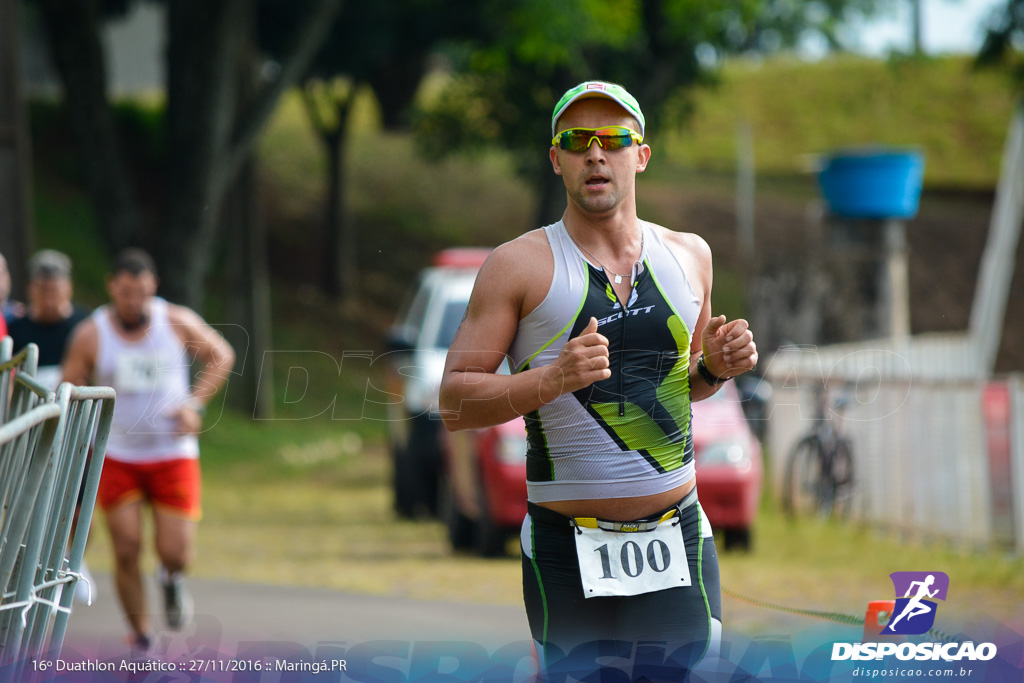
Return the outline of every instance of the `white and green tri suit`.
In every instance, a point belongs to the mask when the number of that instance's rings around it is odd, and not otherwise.
[[[689,282],[684,268],[653,226],[640,221],[643,238],[641,257],[632,270],[629,302],[622,306],[602,268],[590,263],[569,236],[562,221],[544,228],[555,261],[552,282],[542,303],[521,320],[510,351],[512,367],[518,372],[554,363],[566,342],[580,334],[592,317],[598,320],[598,332],[608,338],[611,377],[578,391],[566,394],[525,416],[528,434],[527,475],[530,511],[524,522],[522,536],[525,601],[535,641],[564,648],[584,641],[604,638],[695,643],[701,655],[721,627],[717,559],[710,528],[694,495],[680,502],[681,525],[693,584],[640,595],[587,598],[582,589],[572,520],[535,505],[550,501],[650,496],[672,490],[692,478],[695,472],[689,389],[690,342],[702,305]]]
[[[672,490],[694,475],[693,447],[690,425],[689,376],[690,341],[702,304],[692,289],[681,265],[653,227],[641,222],[644,237],[640,265],[634,268],[630,300],[623,308],[603,271],[587,262],[560,222],[545,228],[554,258],[554,275],[547,295],[541,304],[521,321],[510,351],[517,372],[555,362],[563,346],[585,328],[592,316],[598,320],[598,332],[608,338],[612,377],[571,394],[566,394],[526,416],[529,442],[527,480],[531,502],[650,495]]]

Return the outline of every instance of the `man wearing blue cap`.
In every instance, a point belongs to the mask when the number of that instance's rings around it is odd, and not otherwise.
[[[722,628],[717,556],[711,529],[698,503],[689,403],[712,396],[721,383],[755,367],[758,353],[746,321],[711,316],[712,259],[708,244],[698,235],[673,231],[637,218],[635,180],[652,156],[645,139],[645,118],[637,101],[620,85],[590,80],[568,90],[553,109],[550,157],[554,172],[564,178],[568,204],[561,221],[497,247],[479,272],[465,319],[449,351],[441,392],[441,411],[450,430],[484,427],[524,415],[528,433],[527,471],[529,503],[522,530],[524,597],[532,633],[544,666],[581,658],[594,663],[601,655],[631,656],[608,643],[663,643],[670,662],[688,669],[716,645]],[[495,373],[506,357],[513,371],[509,376]]]

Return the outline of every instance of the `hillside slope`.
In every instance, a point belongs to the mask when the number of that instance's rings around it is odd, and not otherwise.
[[[694,113],[690,126],[667,136],[666,142],[675,161],[691,167],[726,169],[734,166],[736,129],[741,122],[749,123],[753,132],[755,164],[760,173],[792,173],[807,170],[810,155],[845,147],[877,144],[918,147],[926,156],[926,186],[992,188],[998,178],[1000,157],[1014,101],[1009,79],[1000,71],[975,69],[964,56],[890,62],[846,56],[811,63],[788,58],[763,62],[736,59],[722,67],[718,86],[698,91],[693,98]]]

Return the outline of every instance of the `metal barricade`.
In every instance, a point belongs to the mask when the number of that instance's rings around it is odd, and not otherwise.
[[[53,393],[33,379],[38,351],[32,344],[12,359],[8,337],[0,346],[0,540],[0,681],[26,680],[30,674],[25,667],[45,652],[55,657],[61,649],[93,513],[106,444],[112,420],[115,394],[109,387],[77,387],[65,382]],[[73,519],[81,488],[82,494],[77,530],[71,539]]]

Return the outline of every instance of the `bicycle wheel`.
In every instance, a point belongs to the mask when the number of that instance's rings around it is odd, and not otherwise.
[[[795,516],[801,516],[820,512],[823,494],[831,494],[824,490],[824,455],[821,441],[815,436],[808,436],[799,441],[788,458],[783,489],[783,506],[786,513]]]
[[[853,500],[854,488],[854,467],[851,443],[846,439],[841,438],[836,441],[832,459],[832,480],[834,488],[832,511],[837,517],[844,518],[850,514]]]

